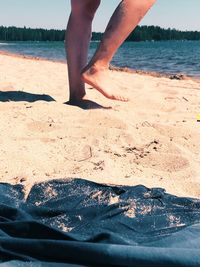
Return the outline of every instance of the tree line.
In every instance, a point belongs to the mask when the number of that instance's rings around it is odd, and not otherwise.
[[[155,40],[153,41],[170,40],[200,40],[200,31],[181,31],[174,29],[164,29],[158,26],[137,26],[135,30],[130,34],[126,41],[150,41]],[[34,29],[23,27],[24,28],[12,27],[8,27],[0,26],[0,41],[63,41],[65,37],[65,30],[57,30],[53,29],[49,30],[45,29]],[[92,32],[92,40],[97,41],[101,40],[103,34],[100,32]]]

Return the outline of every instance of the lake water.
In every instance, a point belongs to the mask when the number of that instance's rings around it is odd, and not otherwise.
[[[162,41],[158,42],[127,42],[122,45],[113,59],[112,64],[119,67],[126,67],[139,70],[150,71],[154,71],[162,73],[173,74],[182,73],[191,76],[200,77],[200,41]],[[65,61],[64,42],[9,42],[7,43],[0,43],[0,50],[31,56],[44,58],[52,60]],[[91,42],[89,53],[89,58],[92,56],[99,43],[97,42]]]

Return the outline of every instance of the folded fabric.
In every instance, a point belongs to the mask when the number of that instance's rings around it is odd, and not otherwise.
[[[0,184],[0,266],[82,266],[162,266],[182,266],[193,267],[200,266],[200,200],[196,199],[178,197],[165,193],[165,189],[157,188],[150,189],[141,185],[137,186],[109,186],[95,183],[80,179],[68,180],[55,180],[38,184],[33,186],[27,198],[25,198],[23,185]]]

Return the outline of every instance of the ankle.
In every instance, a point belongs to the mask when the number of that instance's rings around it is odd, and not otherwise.
[[[84,74],[85,73],[89,71],[90,74],[95,74],[96,72],[108,70],[109,68],[109,64],[104,64],[97,62],[99,63],[90,64],[83,69],[82,74],[83,76]]]
[[[94,63],[91,67],[91,69],[98,70],[105,70],[109,69],[109,64],[107,63],[101,62],[98,62]]]
[[[70,91],[69,101],[72,102],[80,101],[84,98],[86,94],[85,89],[84,91],[82,90],[80,91]]]

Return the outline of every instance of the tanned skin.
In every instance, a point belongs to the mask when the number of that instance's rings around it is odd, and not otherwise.
[[[80,102],[84,99],[86,94],[85,87],[85,83],[87,83],[106,97],[113,100],[124,101],[128,101],[127,97],[115,93],[115,86],[110,77],[109,65],[114,55],[118,49],[156,1],[157,0],[125,0],[121,1],[110,19],[102,39],[94,55],[88,64],[87,62],[88,52],[91,37],[92,21],[97,10],[102,0],[71,0],[71,8],[72,8],[66,32],[66,50],[68,66],[69,83],[70,97],[69,102]]]

